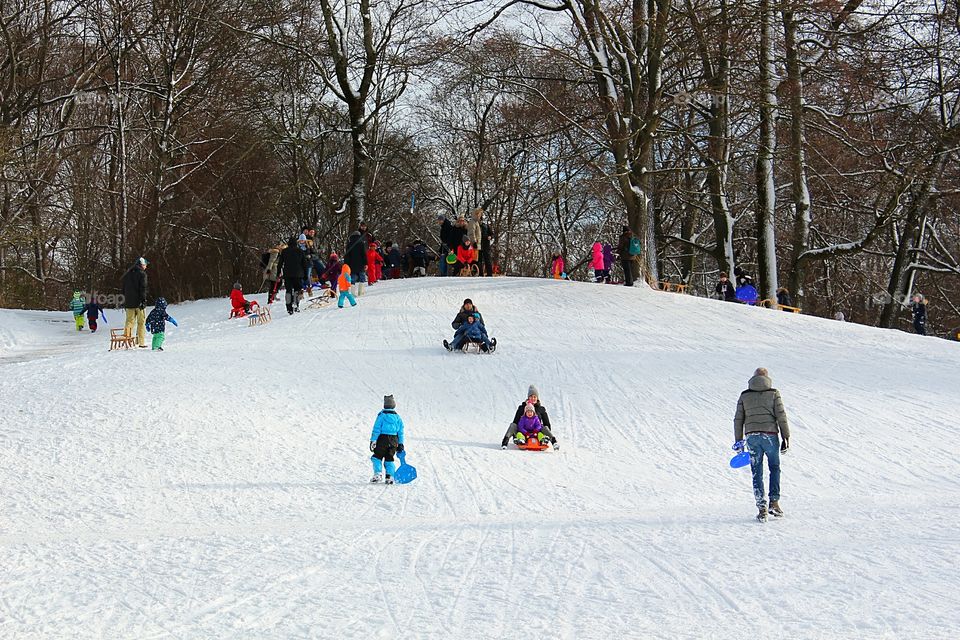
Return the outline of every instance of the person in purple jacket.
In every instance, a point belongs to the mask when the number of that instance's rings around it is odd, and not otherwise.
[[[552,444],[555,450],[560,449],[549,428],[541,420],[535,405],[529,402],[524,407],[523,414],[517,421],[511,424],[500,448],[506,449],[508,441],[512,438],[518,446],[526,443],[528,438],[532,436],[536,437],[539,443],[543,445]]]
[[[614,263],[614,254],[612,245],[607,242],[603,242],[603,258],[605,275],[604,282],[609,283],[611,271]]]

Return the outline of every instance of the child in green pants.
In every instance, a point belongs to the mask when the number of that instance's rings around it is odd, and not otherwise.
[[[178,326],[177,321],[166,312],[167,303],[165,299],[161,297],[156,300],[155,306],[146,319],[146,330],[153,334],[152,343],[152,350],[156,350],[163,351],[163,345],[165,338],[165,323],[168,319],[174,326]]]
[[[84,311],[85,303],[83,299],[83,294],[79,291],[74,291],[73,296],[69,304],[69,307],[73,314],[77,331],[82,331],[84,328]]]

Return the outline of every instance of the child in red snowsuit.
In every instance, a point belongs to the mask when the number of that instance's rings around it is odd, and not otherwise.
[[[385,261],[379,250],[379,243],[373,242],[367,252],[368,284],[373,284],[382,278],[382,268]]]
[[[231,292],[230,296],[233,312],[237,315],[245,315],[249,314],[252,308],[257,305],[256,301],[249,301],[245,299],[242,290],[242,286],[239,282],[234,284],[234,288]]]

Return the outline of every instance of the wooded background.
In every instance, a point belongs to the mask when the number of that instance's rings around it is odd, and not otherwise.
[[[71,288],[113,292],[123,271],[141,254],[150,260],[151,293],[175,300],[225,295],[235,279],[257,288],[259,253],[310,224],[317,227],[321,251],[342,250],[348,232],[365,219],[376,237],[405,244],[418,237],[437,247],[437,213],[454,216],[483,205],[497,238],[494,251],[504,273],[544,276],[551,252],[563,252],[573,278],[585,278],[589,246],[596,240],[615,242],[624,223],[643,239],[646,279],[683,281],[707,296],[718,274],[740,265],[755,275],[763,298],[785,285],[804,312],[888,327],[907,327],[903,298],[916,291],[930,297],[930,330],[943,335],[960,327],[960,178],[957,160],[960,107],[960,19],[956,0],[160,0],[0,1],[0,305],[63,309]]]

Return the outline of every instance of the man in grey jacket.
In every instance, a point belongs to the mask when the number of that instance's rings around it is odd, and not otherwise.
[[[754,493],[759,512],[757,518],[761,521],[766,521],[768,510],[765,495],[763,477],[763,458],[767,457],[770,475],[769,486],[769,512],[776,517],[784,516],[779,504],[780,492],[780,454],[788,451],[790,434],[787,417],[779,391],[772,387],[772,383],[766,368],[758,368],[749,382],[748,389],[741,394],[738,401],[734,424],[735,430],[735,450],[742,451],[745,447],[750,453]]]

